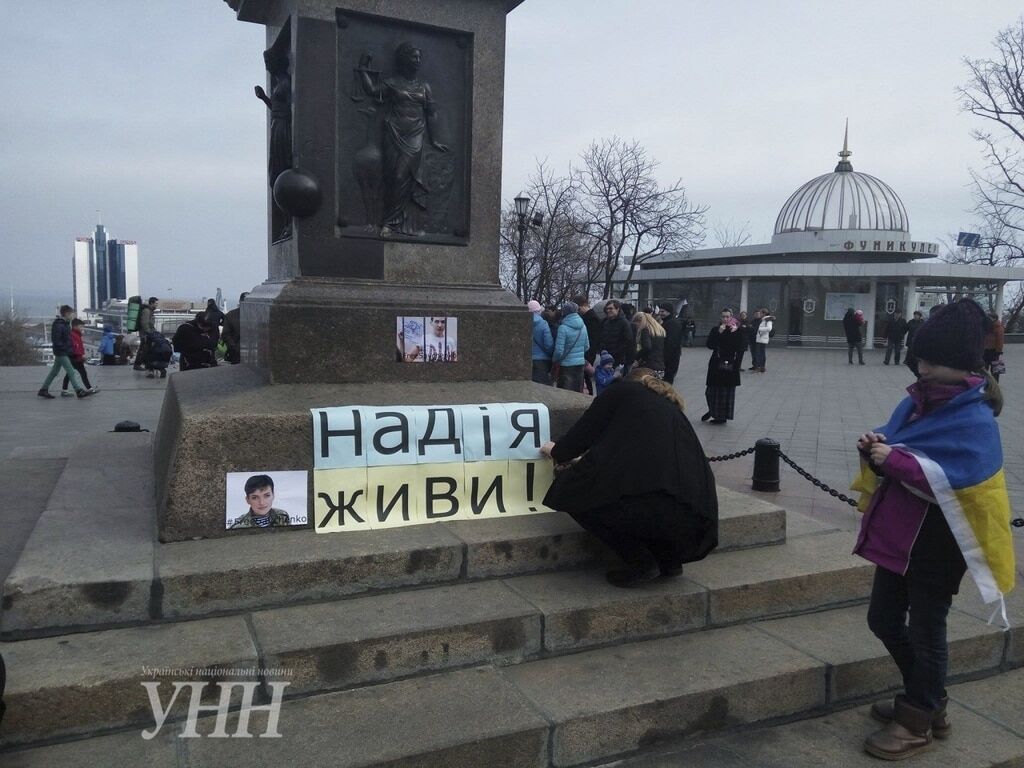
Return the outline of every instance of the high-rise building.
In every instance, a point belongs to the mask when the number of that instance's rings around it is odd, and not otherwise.
[[[110,237],[102,224],[98,223],[92,237],[77,237],[74,244],[73,269],[74,298],[76,311],[87,309],[101,309],[110,299],[126,299],[132,295],[138,295],[139,291],[137,242],[130,240],[119,240]]]

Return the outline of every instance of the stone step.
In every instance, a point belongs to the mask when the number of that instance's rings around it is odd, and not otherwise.
[[[66,734],[69,721],[88,734],[100,729],[87,720],[106,705],[138,717],[133,732],[13,753],[22,766],[73,765],[142,764],[162,765],[178,750],[189,766],[273,765],[415,766],[572,766],[624,756],[684,737],[729,730],[775,718],[801,717],[848,705],[851,698],[883,693],[899,679],[880,643],[869,635],[860,606],[598,649],[501,668],[477,667],[342,691],[285,699],[281,708],[277,739],[173,738],[190,732],[183,694],[161,732],[153,740],[139,739],[139,729],[154,733],[147,696],[137,680],[128,680],[130,669],[157,655],[175,665],[200,667],[199,680],[217,680],[227,670],[240,672],[256,663],[233,618],[173,624],[182,634],[144,647],[128,634],[162,628],[138,628],[72,636],[62,665],[52,667],[53,688],[28,690],[37,672],[24,670],[25,653],[16,648],[10,659],[9,723],[3,728],[8,747],[26,733],[36,738]],[[1005,664],[1006,634],[955,608],[951,622],[951,675],[976,677],[996,674]],[[214,639],[223,647],[233,637],[237,644],[197,662],[194,643]],[[256,736],[266,731],[267,712],[253,710],[247,730]],[[86,658],[77,643],[88,637],[96,638],[92,651],[107,648],[105,659]],[[160,670],[162,705],[166,707],[175,670]],[[99,680],[102,667],[122,672],[117,684]],[[210,734],[216,725],[214,717],[199,720],[195,733]],[[69,708],[60,704],[74,685],[78,696]],[[227,734],[236,733],[237,712],[227,718]],[[272,669],[269,680],[289,680],[288,674]],[[53,638],[12,644],[57,643]],[[57,658],[51,648],[38,659]]]
[[[761,728],[696,740],[671,748],[656,749],[642,756],[606,764],[601,768],[728,768],[734,766],[748,768],[822,768],[839,764],[847,768],[876,768],[883,763],[863,751],[863,741],[880,726],[870,716],[870,707],[866,705],[819,717],[768,728]],[[1024,765],[1024,698],[1019,694],[1024,688],[1024,670],[1016,670],[982,680],[950,686],[948,714],[954,730],[950,739],[934,741],[931,749],[914,757],[912,763],[915,768],[1007,768]]]
[[[154,507],[109,492],[115,478],[104,478],[104,469],[131,455],[132,468],[146,474],[141,464],[150,452],[148,438],[118,436],[124,442],[104,439],[81,459],[75,452],[3,589],[0,631],[5,637],[43,636],[78,630],[141,624],[154,619],[199,617],[425,585],[580,567],[607,558],[607,552],[565,514],[556,513],[497,520],[434,524],[365,533],[319,535],[310,530],[273,532],[167,544],[156,543]],[[775,505],[720,488],[720,551],[776,544],[785,540],[785,511]]]
[[[825,689],[838,701],[884,690],[896,675],[882,648],[866,629],[863,605],[767,620],[743,627],[742,642],[708,623],[715,593],[687,579],[674,579],[634,590],[617,590],[605,584],[599,571],[458,584],[257,612],[250,615],[219,618],[0,643],[9,671],[8,700],[11,706],[3,737],[17,743],[149,721],[151,717],[144,681],[229,679],[220,672],[228,668],[240,680],[286,679],[288,696],[343,689],[476,664],[521,665],[504,670],[509,677],[523,676],[527,687],[548,678],[585,681],[592,671],[627,655],[638,668],[652,666],[654,678],[664,673],[646,641],[581,652],[584,647],[704,628],[700,631],[668,638],[669,646],[704,648],[704,643],[748,644],[752,637],[771,647],[785,647],[812,661]],[[950,635],[955,647],[953,673],[981,672],[1021,660],[1011,655],[1022,646],[1017,629],[1005,634],[959,608],[950,617]],[[806,559],[798,540],[779,547],[782,562],[792,561],[790,579],[770,573],[778,593],[791,595],[793,611],[820,609],[844,602],[847,594],[830,595],[805,577]],[[805,537],[820,556],[830,547],[824,535]],[[859,580],[845,564],[835,565],[852,585]],[[1011,617],[1024,616],[1024,603],[1011,602]],[[273,676],[253,674],[251,668],[278,670]],[[822,584],[833,584],[836,573],[825,571]],[[749,589],[758,589],[756,570],[751,570]],[[586,692],[587,700],[607,704],[600,695]],[[770,606],[775,613],[785,604],[778,597]],[[747,555],[760,556],[769,550],[751,550]],[[576,651],[576,655],[536,659]],[[733,558],[729,552],[712,558]]]

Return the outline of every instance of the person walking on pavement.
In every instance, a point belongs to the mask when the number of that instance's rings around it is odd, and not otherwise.
[[[89,390],[83,387],[73,366],[70,359],[73,352],[70,324],[75,315],[74,309],[68,305],[62,305],[57,316],[51,326],[51,341],[54,358],[54,362],[37,395],[46,399],[55,399],[49,392],[48,388],[59,372],[63,371],[68,376],[77,396],[83,398],[92,394]]]
[[[76,317],[71,321],[71,337],[72,351],[70,358],[72,366],[78,373],[85,389],[92,394],[98,393],[99,389],[91,386],[85,364],[86,357],[82,333],[83,321]],[[65,374],[62,385],[62,396],[72,396],[75,394],[67,389],[71,378]]]
[[[906,347],[906,353],[904,359],[904,363],[912,372],[916,377],[918,374],[917,364],[913,349],[913,342],[916,332],[924,324],[923,314],[919,311],[912,312],[912,319],[907,322]]]
[[[619,365],[623,365],[623,373],[627,373],[635,358],[635,340],[631,324],[624,315],[621,303],[616,300],[610,300],[605,303],[604,308],[605,317],[601,329],[600,348],[608,351]]]
[[[859,310],[856,311],[852,308],[848,308],[842,320],[848,348],[848,363],[853,366],[853,353],[856,348],[859,364],[864,365],[863,353],[864,341],[861,329],[863,322],[863,313]]]
[[[903,348],[904,338],[906,336],[908,323],[903,317],[902,312],[897,310],[887,325],[885,337],[887,342],[886,351],[883,364],[889,365],[892,354],[895,354],[895,364],[899,366],[901,353]]]
[[[678,371],[681,354],[681,350],[683,335],[683,324],[675,314],[673,303],[665,302],[658,305],[658,315],[665,331],[664,350],[665,373],[664,380],[672,385]]]
[[[133,365],[133,370],[138,371],[146,370],[144,363],[147,357],[148,349],[146,338],[149,332],[155,329],[155,318],[154,314],[159,300],[155,296],[150,296],[146,304],[141,307],[138,318],[137,325],[137,329],[140,340],[139,347]]]
[[[582,374],[585,361],[585,352],[590,346],[585,324],[578,313],[578,305],[570,301],[562,304],[560,311],[562,318],[554,343],[553,362],[559,364],[557,388],[578,392],[582,392]]]
[[[548,323],[542,316],[543,306],[535,300],[530,300],[527,305],[532,317],[532,381],[539,384],[552,385],[551,376],[552,358],[554,351],[554,340]]]

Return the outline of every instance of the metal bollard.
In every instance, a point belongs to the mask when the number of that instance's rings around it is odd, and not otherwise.
[[[778,492],[780,488],[779,473],[779,462],[780,444],[775,440],[768,438],[761,438],[755,444],[752,489],[758,491]]]

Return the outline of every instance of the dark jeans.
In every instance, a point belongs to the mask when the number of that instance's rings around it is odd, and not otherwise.
[[[887,365],[894,351],[895,354],[895,364],[899,365],[903,346],[901,342],[890,340],[888,339],[884,361]]]
[[[877,566],[868,612],[868,626],[883,643],[901,672],[907,698],[917,706],[934,711],[940,707],[940,701],[946,694],[944,685],[948,666],[948,648],[946,630],[946,621],[953,593],[948,585],[927,582],[894,573]]]
[[[85,388],[87,389],[91,388],[84,360],[71,360],[71,364],[75,371],[79,373],[82,382]],[[62,385],[62,390],[67,390],[69,385],[71,382],[69,377],[66,373]]]
[[[148,355],[149,343],[145,335],[140,334],[140,343],[133,365],[134,368],[140,368],[144,367],[148,369],[150,367],[145,363]]]
[[[630,567],[637,571],[644,571],[656,564],[664,566],[678,566],[682,563],[680,541],[686,540],[690,533],[687,529],[687,521],[676,501],[669,496],[660,493],[626,498],[618,503],[570,514],[580,526],[592,533],[611,549]]]
[[[848,343],[848,359],[849,363],[853,364],[853,354],[855,348],[858,356],[858,361],[863,364],[863,354],[864,342],[861,341],[855,344]]]
[[[536,359],[532,361],[532,382],[548,385],[552,384],[550,375],[551,367],[551,361],[547,360],[538,360]]]
[[[583,365],[567,366],[561,364],[558,376],[557,387],[563,389],[580,392],[582,388],[583,376]]]
[[[760,343],[755,343],[753,346],[752,356],[754,368],[764,369],[766,362],[766,352],[768,344]]]

